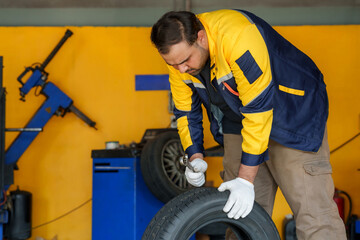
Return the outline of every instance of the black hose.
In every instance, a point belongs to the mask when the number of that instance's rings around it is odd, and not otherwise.
[[[359,136],[360,136],[360,132],[358,133],[354,136],[339,146],[334,149],[330,151],[330,154],[332,154],[346,145],[355,139]]]

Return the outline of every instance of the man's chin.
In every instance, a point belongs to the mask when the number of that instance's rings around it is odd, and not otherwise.
[[[200,70],[197,69],[189,71],[187,73],[193,76],[199,75],[198,74],[202,71]]]

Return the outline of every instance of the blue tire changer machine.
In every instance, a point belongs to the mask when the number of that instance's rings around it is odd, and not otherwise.
[[[65,42],[73,33],[68,29],[65,34],[50,54],[42,64],[35,64],[26,68],[22,74],[17,79],[21,85],[20,90],[20,100],[25,101],[25,96],[29,93],[32,88],[40,88],[40,94],[44,95],[46,99],[28,123],[25,128],[5,128],[5,103],[6,91],[3,87],[2,81],[3,57],[0,56],[0,154],[0,238],[15,239],[27,239],[31,237],[31,193],[19,190],[13,191],[7,197],[7,192],[11,184],[15,183],[13,171],[18,169],[17,162],[22,155],[53,115],[62,116],[71,111],[91,127],[95,128],[96,123],[90,119],[75,107],[72,99],[68,96],[55,85],[47,80],[49,74],[45,70],[46,67]],[[20,133],[5,152],[5,131],[19,131]],[[21,79],[32,72],[26,83]]]

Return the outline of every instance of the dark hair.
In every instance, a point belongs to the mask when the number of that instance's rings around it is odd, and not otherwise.
[[[194,44],[197,39],[198,32],[204,28],[200,21],[194,13],[186,11],[172,11],[165,14],[153,25],[151,33],[151,40],[161,54],[168,54],[170,46],[178,43],[184,40],[190,45]]]

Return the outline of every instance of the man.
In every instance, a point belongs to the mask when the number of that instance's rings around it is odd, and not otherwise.
[[[188,182],[195,186],[202,186],[205,181],[204,173],[207,168],[203,153],[202,103],[206,108],[210,123],[210,128],[215,140],[224,146],[223,177],[224,183],[220,185],[219,191],[230,190],[229,198],[223,210],[228,213],[229,218],[245,217],[250,213],[255,199],[271,216],[277,187],[281,189],[295,216],[298,239],[337,239],[346,239],[344,226],[332,197],[334,192],[326,130],[326,123],[328,115],[328,101],[323,75],[310,58],[295,47],[275,31],[270,25],[251,13],[240,10],[221,10],[197,15],[186,11],[166,13],[152,28],[151,39],[162,57],[169,66],[169,78],[175,106],[174,112],[177,118],[178,130],[182,144],[196,172],[186,168],[185,172]]]

